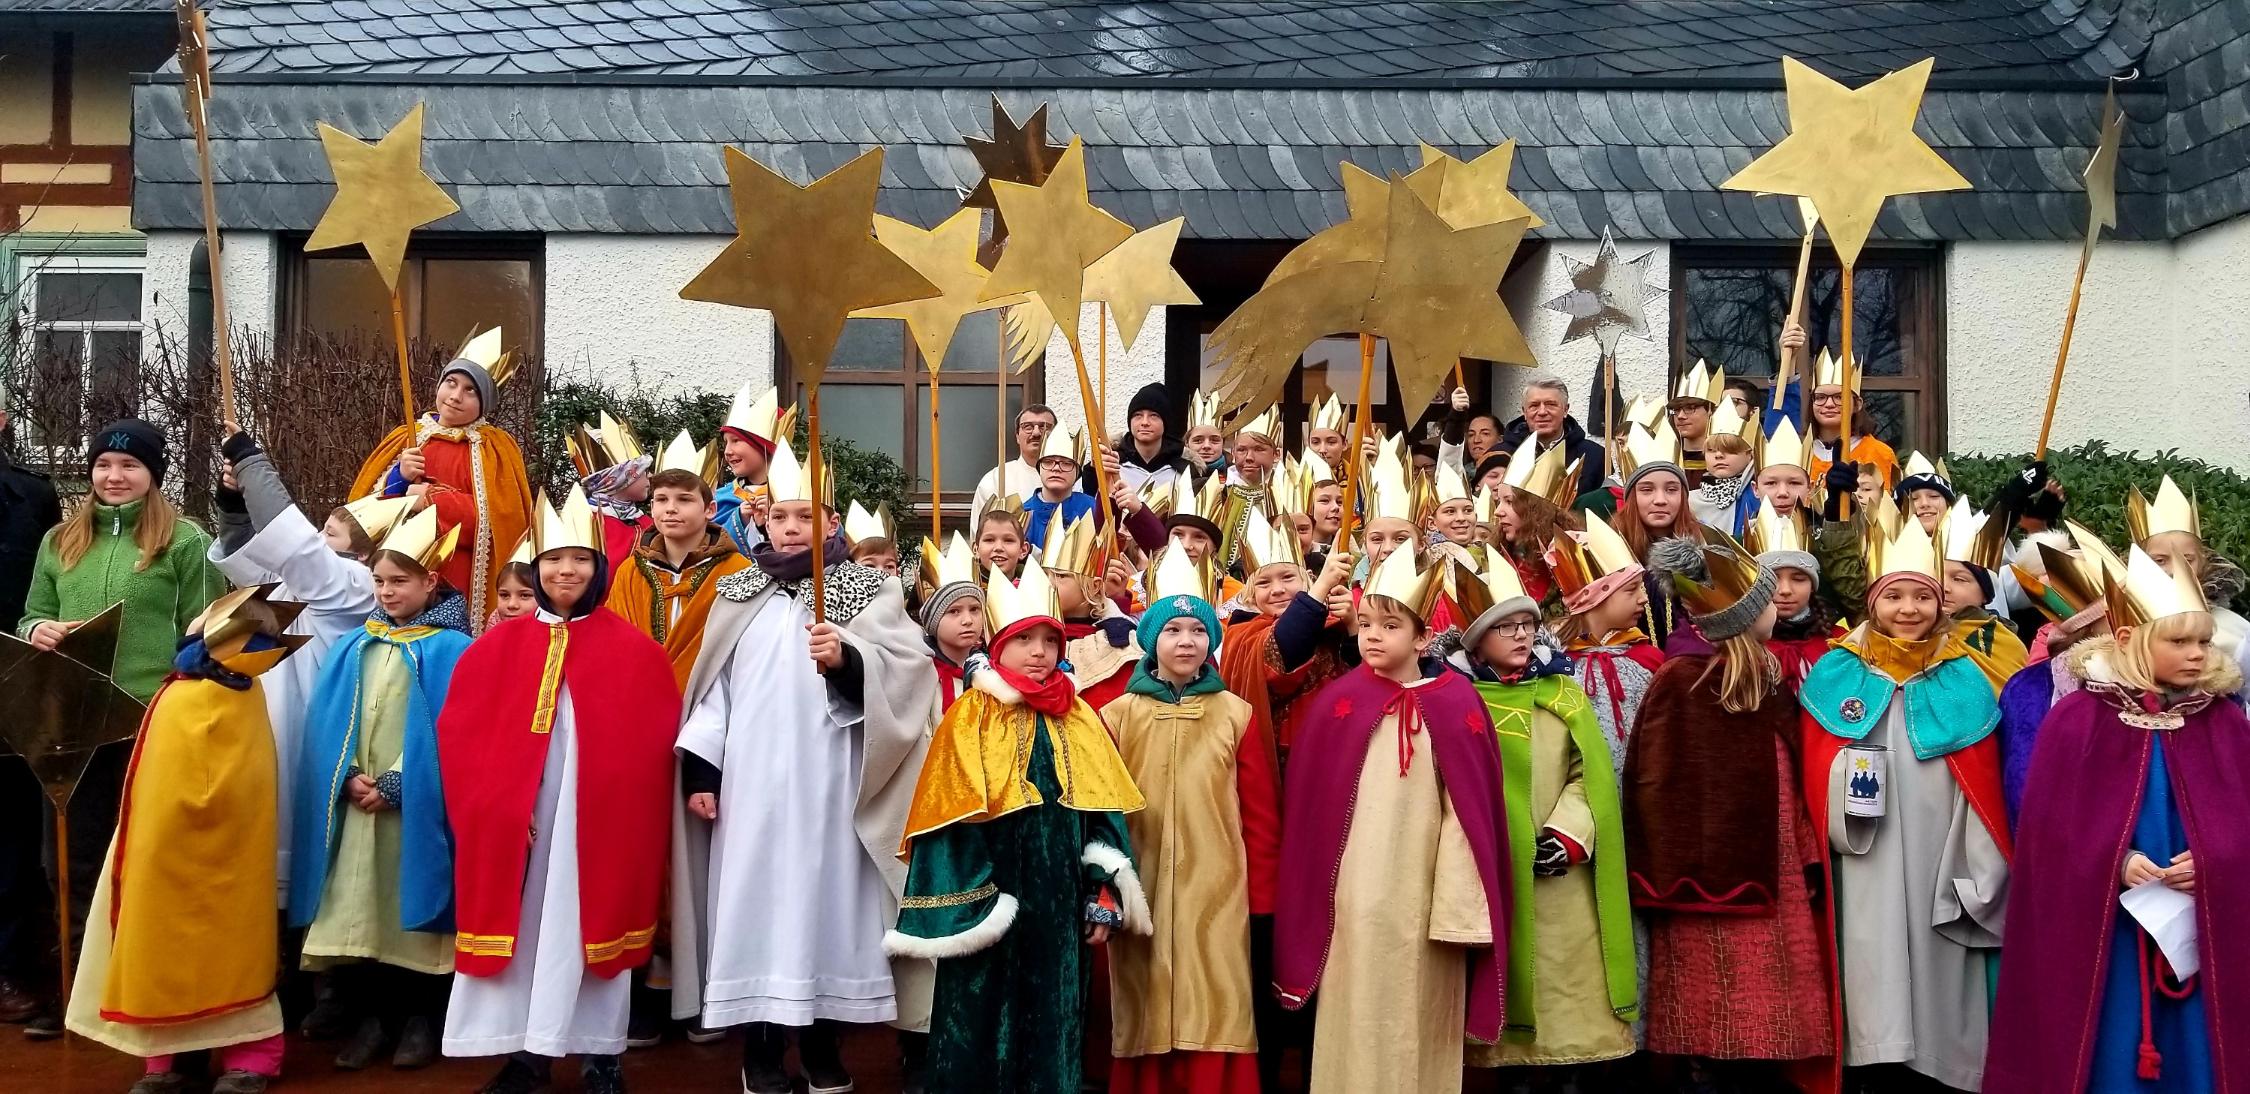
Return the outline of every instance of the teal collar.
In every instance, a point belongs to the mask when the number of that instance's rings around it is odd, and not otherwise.
[[[1223,682],[1211,665],[1205,663],[1196,678],[1183,688],[1178,688],[1155,674],[1151,668],[1151,661],[1145,658],[1136,665],[1127,689],[1131,693],[1145,695],[1165,703],[1176,704],[1186,698],[1223,690]]]
[[[1939,661],[1900,685],[1849,650],[1839,648],[1822,657],[1806,675],[1799,692],[1801,705],[1827,732],[1847,740],[1860,741],[1882,720],[1895,693],[1904,690],[1906,727],[1916,758],[1926,760],[1941,757],[1979,743],[1993,731],[1999,720],[1998,698],[1987,678],[1971,658],[1957,657]]]

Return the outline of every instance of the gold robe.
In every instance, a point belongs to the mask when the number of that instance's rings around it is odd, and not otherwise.
[[[717,581],[750,565],[717,526],[707,527],[705,544],[689,556],[681,570],[674,571],[664,564],[663,544],[654,529],[642,533],[630,557],[617,569],[605,605],[665,647],[677,685],[684,691],[695,664],[717,590]]]

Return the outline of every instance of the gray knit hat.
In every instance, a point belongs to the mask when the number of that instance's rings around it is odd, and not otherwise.
[[[460,373],[467,377],[477,392],[480,400],[479,413],[484,416],[492,415],[496,404],[496,383],[484,366],[475,361],[464,358],[459,358],[452,361],[442,370],[439,378],[441,382],[447,374]]]
[[[1677,536],[1653,543],[1647,565],[1667,573],[1674,593],[1703,637],[1715,642],[1745,633],[1773,599],[1776,581],[1772,568],[1758,562],[1722,534],[1718,543],[1700,544]]]
[[[958,581],[944,585],[933,592],[923,604],[921,620],[925,632],[933,635],[936,624],[954,603],[965,597],[982,597],[982,590],[973,582]]]
[[[1655,460],[1637,465],[1623,480],[1622,487],[1628,495],[1638,482],[1654,473],[1667,472],[1674,475],[1680,479],[1684,489],[1688,478],[1683,468],[1668,460]]]
[[[1811,576],[1816,583],[1821,579],[1821,569],[1815,556],[1807,551],[1783,549],[1773,549],[1758,554],[1755,559],[1761,564],[1771,569],[1789,568],[1801,571]]]
[[[1527,612],[1533,614],[1536,622],[1539,612],[1539,605],[1527,595],[1497,602],[1476,617],[1463,631],[1463,648],[1474,651],[1486,633],[1500,621],[1512,615]]]

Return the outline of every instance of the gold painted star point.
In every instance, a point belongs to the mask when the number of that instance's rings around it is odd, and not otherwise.
[[[322,122],[317,128],[338,190],[304,247],[308,251],[317,251],[362,244],[388,286],[395,291],[410,232],[457,212],[460,207],[423,169],[420,161],[425,107],[419,103],[375,144],[366,143]]]
[[[2089,215],[2084,247],[2089,253],[2104,228],[2116,229],[2118,223],[2116,205],[2116,173],[2122,137],[2123,119],[2112,88],[2105,97],[2100,140],[2089,161],[2083,177],[2089,203]]]
[[[1095,261],[1087,270],[1083,293],[1086,300],[1107,303],[1123,346],[1128,350],[1136,343],[1150,310],[1159,305],[1195,305],[1201,301],[1173,267],[1172,258],[1186,219],[1175,218],[1134,234]]]
[[[1404,407],[1419,407],[1428,401],[1461,357],[1521,365],[1537,364],[1497,289],[1529,225],[1527,217],[1467,228],[1453,228],[1409,186],[1391,186],[1388,243],[1368,314],[1370,322],[1394,345],[1393,362]]]
[[[1438,164],[1442,169],[1435,172],[1436,210],[1447,223],[1460,229],[1527,217],[1535,230],[1546,222],[1511,192],[1508,185],[1517,144],[1512,138],[1465,162],[1424,142],[1420,147],[1425,169]],[[1425,201],[1433,195],[1424,189]]]
[[[983,299],[991,300],[1021,293],[1036,295],[1076,346],[1080,306],[1083,301],[1087,267],[1134,235],[1130,227],[1089,202],[1083,143],[1075,138],[1046,181],[1037,187],[995,180],[993,186],[1000,213],[1009,223],[1014,237],[985,286]]]
[[[976,261],[981,229],[981,212],[965,207],[929,231],[886,216],[874,217],[875,238],[939,290],[937,296],[863,309],[853,313],[857,317],[904,320],[931,376],[937,375],[961,322],[971,313],[1008,306],[1010,300],[987,301],[980,299],[989,272]]]

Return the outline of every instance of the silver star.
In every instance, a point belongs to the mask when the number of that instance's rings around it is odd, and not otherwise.
[[[1629,332],[1644,340],[1652,338],[1645,305],[1668,291],[1650,284],[1649,277],[1654,251],[1630,260],[1620,260],[1609,230],[1605,227],[1594,262],[1588,264],[1566,255],[1562,257],[1573,287],[1570,291],[1544,304],[1544,308],[1572,316],[1561,341],[1564,345],[1591,335],[1596,338],[1605,357],[1614,355],[1619,336]]]

